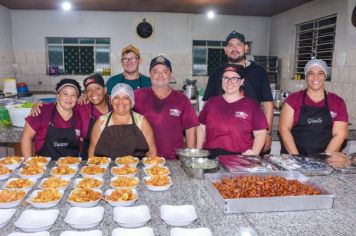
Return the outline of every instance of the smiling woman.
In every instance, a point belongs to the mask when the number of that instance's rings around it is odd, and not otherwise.
[[[156,156],[156,149],[154,141],[152,128],[148,122],[143,116],[136,113],[131,110],[134,105],[134,95],[133,90],[129,85],[125,84],[119,83],[112,90],[111,98],[113,111],[100,117],[94,125],[91,137],[89,152],[89,156],[106,156],[114,158],[121,156],[133,155],[138,157],[151,156]]]
[[[304,72],[307,84],[307,89],[293,93],[286,99],[280,115],[279,130],[282,140],[282,153],[307,155],[325,152],[338,152],[348,135],[348,116],[345,103],[343,99],[335,94],[325,91],[325,81],[328,74],[328,68],[326,64],[323,60],[314,59],[310,61],[305,65]]]

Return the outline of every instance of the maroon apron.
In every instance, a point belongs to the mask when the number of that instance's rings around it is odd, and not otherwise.
[[[105,156],[109,157],[114,158],[121,156],[131,155],[138,157],[144,157],[146,152],[149,150],[147,142],[143,134],[136,124],[133,115],[131,111],[132,124],[122,125],[114,125],[108,126],[110,120],[113,112],[111,112],[106,122],[104,129],[101,134],[97,144],[94,151],[94,156]]]

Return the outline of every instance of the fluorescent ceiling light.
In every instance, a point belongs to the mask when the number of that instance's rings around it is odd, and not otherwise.
[[[215,16],[215,12],[211,10],[207,12],[207,16],[209,19],[213,19]]]
[[[71,3],[67,2],[63,2],[65,3],[62,3],[62,8],[64,11],[68,11],[71,10],[71,6],[72,8]]]

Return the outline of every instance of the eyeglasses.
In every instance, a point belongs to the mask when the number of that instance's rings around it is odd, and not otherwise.
[[[222,81],[228,83],[226,82],[236,83],[238,83],[236,82],[242,78],[236,77],[228,77],[224,76],[223,78],[222,76]]]
[[[135,57],[129,58],[124,58],[126,57],[122,58],[122,62],[125,63],[131,62],[135,63],[139,58]]]

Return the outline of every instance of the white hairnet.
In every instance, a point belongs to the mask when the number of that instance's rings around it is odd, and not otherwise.
[[[317,66],[321,69],[322,69],[325,74],[326,77],[328,75],[328,71],[329,69],[325,62],[323,60],[319,59],[313,59],[311,60],[305,65],[304,70],[304,74],[306,78],[307,74],[311,67],[316,66]]]
[[[115,97],[121,93],[126,95],[130,98],[131,102],[131,108],[133,107],[135,103],[134,98],[134,93],[133,89],[129,85],[122,83],[118,83],[118,84],[114,86],[111,92],[111,102]]]

